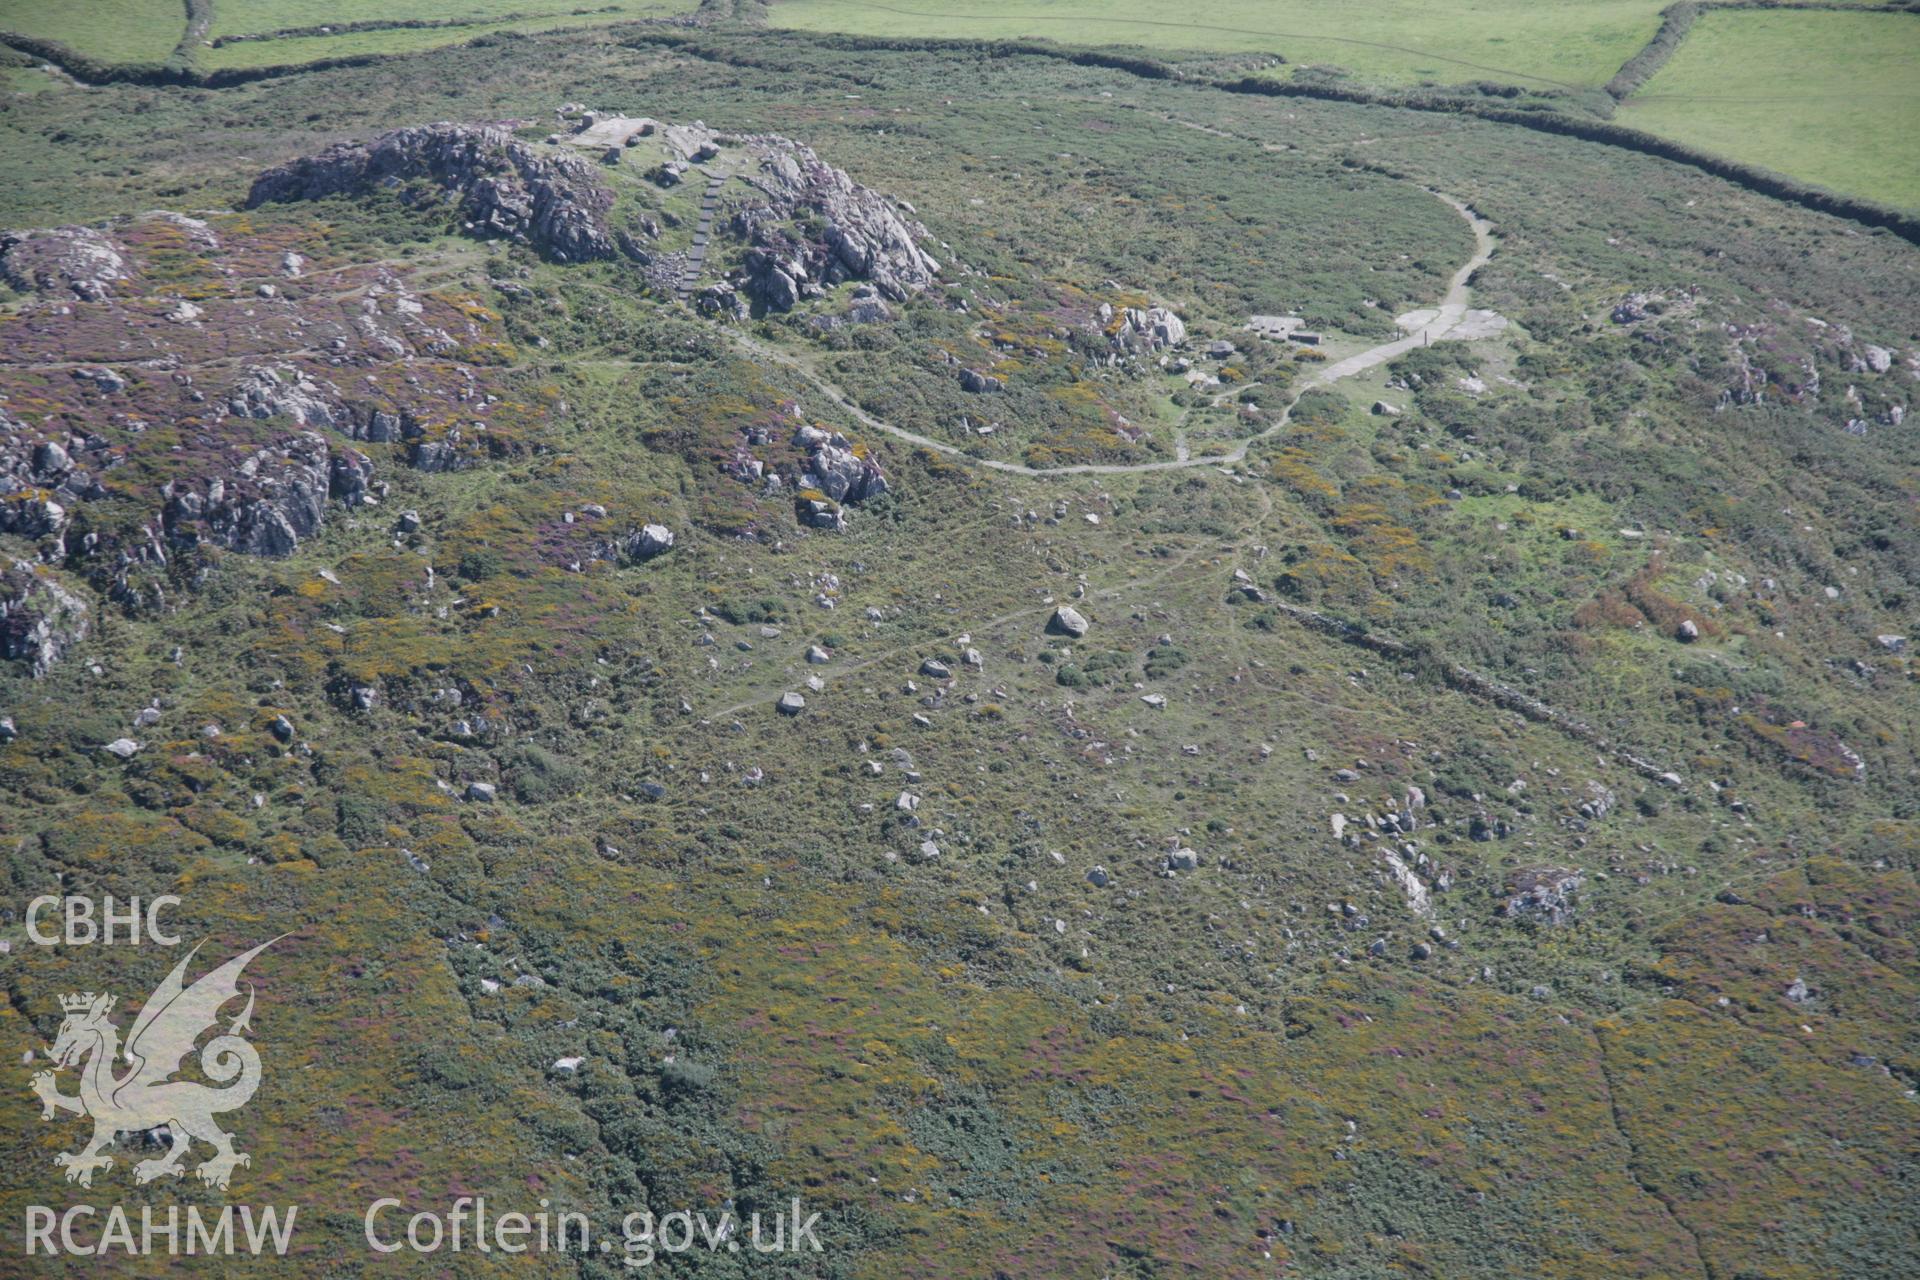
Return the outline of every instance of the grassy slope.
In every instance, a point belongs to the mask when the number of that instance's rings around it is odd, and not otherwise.
[[[104,0],[79,6],[52,5],[40,0],[0,0],[0,30],[62,43],[83,54],[105,61],[156,62],[167,58],[181,38],[185,25],[184,7],[176,0]]]
[[[1920,208],[1920,20],[1910,14],[1764,13],[1715,12],[1699,21],[1671,60],[1619,113],[1623,122],[1739,159],[1899,206]]]
[[[1452,0],[1447,4],[1374,3],[1356,5],[1335,0],[1288,0],[1284,3],[1235,0],[1177,14],[1150,0],[1039,0],[903,0],[893,5],[858,0],[781,0],[770,9],[770,22],[784,26],[902,36],[926,35],[962,38],[1039,37],[1077,43],[1127,43],[1167,49],[1278,52],[1294,63],[1332,64],[1389,82],[1458,81],[1485,78],[1589,87],[1603,84],[1658,26],[1658,0],[1539,3],[1528,0]]]

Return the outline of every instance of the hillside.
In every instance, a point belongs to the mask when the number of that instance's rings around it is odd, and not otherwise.
[[[918,27],[898,42],[737,25],[493,32],[435,49],[224,83],[118,79],[10,95],[0,129],[0,527],[0,1041],[16,1100],[0,1109],[1,1217],[31,1224],[33,1206],[301,1206],[287,1259],[110,1258],[119,1274],[630,1275],[632,1211],[818,1212],[821,1250],[766,1257],[717,1239],[649,1258],[665,1275],[882,1277],[1893,1276],[1915,1269],[1920,1077],[1920,594],[1920,255],[1902,223],[1655,154],[1456,109],[1245,90],[1237,62],[1167,77],[1160,62]],[[77,1180],[87,1125],[32,1098],[85,994],[112,993],[120,1030],[202,938],[194,974],[275,938],[245,971],[259,1092],[221,1121],[250,1160],[203,1181],[143,1124]],[[386,1196],[385,1237],[466,1197],[582,1213],[607,1252],[375,1251],[364,1215]],[[38,945],[26,904],[44,895],[180,900],[165,919],[184,946]],[[1579,55],[1595,94],[1659,14],[1592,11],[1626,35]],[[103,1259],[16,1255],[25,1275],[95,1273]]]

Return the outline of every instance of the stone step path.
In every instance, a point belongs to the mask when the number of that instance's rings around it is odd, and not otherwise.
[[[717,215],[719,192],[726,180],[724,176],[709,175],[706,190],[702,199],[699,221],[693,239],[691,251],[676,291],[678,299],[683,302],[689,299],[697,285],[707,252],[714,220]]]

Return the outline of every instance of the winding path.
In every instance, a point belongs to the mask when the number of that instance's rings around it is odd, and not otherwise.
[[[1075,474],[1120,474],[1225,465],[1242,461],[1252,445],[1282,429],[1289,422],[1292,409],[1306,392],[1358,374],[1447,334],[1460,323],[1468,308],[1470,277],[1489,261],[1497,246],[1491,223],[1475,214],[1464,202],[1444,193],[1430,192],[1467,221],[1475,240],[1475,253],[1454,273],[1434,318],[1406,336],[1362,351],[1319,368],[1297,386],[1271,424],[1254,436],[1244,438],[1226,453],[1193,457],[1183,451],[1175,459],[1133,464],[1080,464],[1040,469],[1002,460],[979,458],[954,445],[934,439],[876,418],[858,405],[851,396],[800,359],[742,332],[727,330],[736,342],[754,354],[797,372],[863,425],[923,447],[996,471],[1033,477]]]
[[[735,330],[727,330],[743,347],[799,373],[863,424],[914,443],[994,470],[1034,477],[1064,474],[1113,474],[1218,465],[1243,460],[1251,445],[1282,428],[1304,392],[1352,377],[1451,332],[1467,314],[1471,275],[1490,260],[1498,245],[1490,223],[1453,196],[1430,191],[1468,223],[1475,240],[1475,253],[1454,273],[1433,319],[1403,337],[1362,351],[1319,368],[1295,390],[1274,422],[1259,434],[1242,440],[1228,454],[1188,458],[1183,435],[1175,438],[1181,455],[1175,460],[1141,464],[1096,464],[1036,469],[1002,461],[976,458],[949,444],[924,437],[875,418],[800,360]],[[1468,668],[1446,663],[1446,686],[1461,694],[1500,706],[1592,746],[1644,776],[1666,782],[1674,776],[1648,758],[1600,736],[1584,722]],[[1197,545],[1149,577],[1097,590],[1100,597],[1110,600],[1175,575],[1203,548]],[[925,648],[925,637],[837,668],[822,679],[845,677]],[[728,718],[771,700],[792,684],[788,681],[700,716],[702,724]],[[1331,629],[1341,639],[1381,651],[1404,652],[1404,646],[1333,623]],[[1015,609],[967,629],[989,631],[1025,616],[1036,616],[1055,607],[1052,603]],[[1231,544],[1237,548],[1273,511],[1264,487],[1255,487],[1263,513],[1235,533]],[[1329,630],[1312,611],[1281,605],[1284,612],[1314,629]],[[1290,690],[1268,688],[1276,696],[1298,697]],[[1247,389],[1243,386],[1216,397],[1217,401]],[[1249,674],[1256,668],[1249,662],[1241,668]]]

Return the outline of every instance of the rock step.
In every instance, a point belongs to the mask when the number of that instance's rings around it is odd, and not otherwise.
[[[697,284],[711,238],[711,227],[717,215],[719,192],[725,181],[724,177],[709,176],[707,187],[702,199],[700,217],[692,242],[691,252],[676,289],[678,299],[684,302],[691,296]]]

